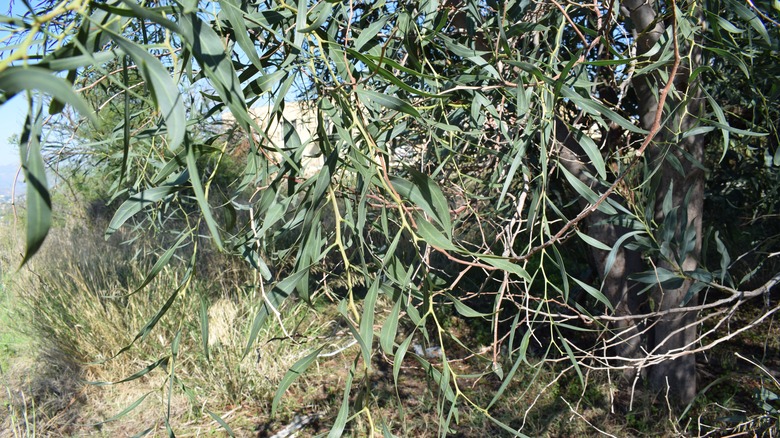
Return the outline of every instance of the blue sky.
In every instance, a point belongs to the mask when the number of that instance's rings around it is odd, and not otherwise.
[[[9,143],[10,137],[21,134],[23,124],[26,114],[26,102],[23,94],[19,94],[11,100],[0,106],[0,166],[19,165],[19,154],[18,147],[14,144]]]
[[[0,106],[0,166],[19,165],[19,154],[17,146],[9,143],[9,138],[13,136],[21,133],[23,122],[26,115],[26,104],[23,94],[21,94]],[[14,3],[15,8],[20,5],[18,1],[10,0],[0,0],[0,14],[6,15],[11,8],[9,4]],[[3,31],[0,35],[0,44],[4,45],[6,43],[1,39],[6,35]]]

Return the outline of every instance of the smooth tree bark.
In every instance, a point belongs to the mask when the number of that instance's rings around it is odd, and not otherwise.
[[[702,164],[705,143],[702,135],[681,136],[696,124],[696,115],[701,114],[702,106],[698,84],[688,84],[689,75],[701,61],[696,47],[680,46],[679,51],[690,54],[673,77],[668,79],[674,81],[674,87],[665,106],[672,115],[664,113],[665,125],[648,149],[647,154],[651,169],[658,168],[654,211],[656,224],[662,225],[656,236],[662,244],[661,254],[655,261],[655,267],[675,272],[691,272],[697,268],[701,250],[704,189],[704,175]],[[673,360],[665,360],[653,366],[650,371],[650,386],[660,391],[668,390],[683,404],[690,402],[696,394],[695,356],[685,352],[692,347],[696,337],[696,312],[682,312],[670,314],[656,319],[648,344],[650,355],[665,354],[673,356]],[[636,31],[637,56],[647,54],[666,31],[666,19],[659,14],[657,2],[646,0],[626,0],[621,4]],[[659,71],[634,77],[632,83],[639,106],[639,119],[643,128],[650,130],[657,119],[659,94],[666,84]],[[687,279],[678,287],[667,288],[660,284],[652,293],[652,308],[657,312],[697,302],[696,293],[689,294],[692,280]],[[670,11],[675,7],[673,2],[664,6]],[[663,228],[674,226],[673,232]],[[677,19],[673,14],[668,20]]]
[[[648,294],[642,294],[642,285],[630,280],[631,275],[648,269],[639,253],[625,248],[624,241],[608,267],[609,252],[591,247],[591,263],[601,276],[602,291],[614,306],[614,316],[625,317],[612,325],[613,337],[606,341],[612,348],[611,355],[626,360],[646,358],[654,363],[662,355],[664,360],[647,369],[641,360],[631,362],[641,364],[623,375],[630,380],[639,372],[648,377],[652,388],[662,392],[667,390],[682,404],[688,403],[696,394],[695,356],[687,353],[696,339],[696,312],[671,313],[650,321],[644,321],[632,316],[666,310],[697,302],[696,293],[689,294],[692,280],[688,279],[671,288],[660,285]],[[655,223],[663,226],[655,237],[663,243],[661,254],[651,260],[654,267],[676,272],[691,272],[697,268],[701,247],[704,177],[701,164],[704,150],[704,139],[700,134],[683,138],[681,134],[696,126],[696,115],[701,113],[701,99],[696,84],[687,84],[688,74],[701,62],[696,48],[683,47],[691,56],[684,67],[678,68],[674,78],[674,92],[669,93],[661,123],[665,123],[647,150],[648,168],[656,170],[653,185],[656,189],[653,210]],[[622,10],[635,32],[635,43],[638,57],[647,54],[667,30],[655,1],[629,0],[622,3]],[[555,128],[561,165],[595,191],[599,183],[592,177],[596,172],[580,144],[574,139],[565,123],[557,119]],[[649,73],[632,78],[632,87],[638,102],[638,118],[643,129],[651,130],[656,122],[659,105],[659,94],[666,84],[664,77],[657,69]],[[585,219],[590,237],[614,248],[629,231],[598,209]],[[677,110],[669,117],[668,111],[680,107],[686,111]],[[683,99],[671,97],[677,92]],[[581,208],[589,204],[581,199]],[[674,226],[673,233],[664,227]]]
[[[641,364],[623,374],[631,380],[638,372],[649,378],[652,387],[659,391],[669,390],[682,405],[688,402],[696,395],[695,355],[686,353],[696,338],[696,312],[674,313],[648,321],[632,317],[696,302],[696,294],[688,296],[692,280],[686,280],[678,287],[671,289],[660,286],[650,293],[641,294],[642,285],[630,280],[632,275],[648,269],[640,253],[624,248],[625,240],[608,267],[609,252],[591,247],[590,254],[591,263],[601,276],[601,290],[614,306],[614,316],[625,317],[611,326],[613,335],[606,343],[612,347],[611,355]],[[687,83],[688,75],[700,61],[695,48],[681,47],[681,51],[692,54],[685,68],[679,68],[674,78],[675,90],[669,95],[680,94],[688,111],[677,110],[681,100],[669,96],[662,119],[663,127],[647,150],[650,169],[658,167],[655,184],[657,188],[654,210],[656,224],[665,224],[668,211],[664,212],[663,205],[671,203],[674,216],[685,219],[685,224],[678,223],[666,251],[652,261],[653,266],[675,272],[696,270],[701,248],[704,176],[701,166],[704,146],[701,134],[679,140],[696,122],[695,115],[700,113],[700,98],[696,86]],[[659,4],[652,0],[627,0],[622,2],[621,9],[629,28],[634,29],[636,55],[640,57],[649,53],[667,30],[667,22],[676,18],[660,14],[659,9],[671,10],[675,4]],[[561,119],[556,117],[555,132],[559,160],[566,169],[594,190],[599,189],[595,171],[584,150]],[[642,128],[650,130],[656,122],[659,103],[659,94],[666,84],[664,78],[670,73],[668,64],[665,76],[658,69],[634,77],[631,84],[638,103],[638,117]],[[630,230],[598,209],[585,219],[589,236],[613,248]],[[469,25],[461,0],[450,0],[444,4],[452,10],[450,26],[457,31],[465,32]],[[474,38],[474,48],[489,53],[491,48],[481,33]],[[646,368],[640,358],[654,360],[660,355],[675,357]],[[695,243],[685,254],[680,254],[684,237],[694,235]],[[588,203],[582,198],[580,207],[587,207]],[[619,197],[613,195],[612,199],[619,202]],[[676,111],[670,118],[668,111]]]
[[[598,273],[602,283],[601,290],[613,306],[615,316],[626,317],[611,326],[615,335],[606,340],[612,354],[625,359],[637,359],[642,356],[645,345],[645,331],[643,322],[632,318],[633,315],[644,314],[648,312],[645,298],[638,293],[640,285],[630,280],[629,276],[643,270],[644,265],[640,254],[622,246],[616,251],[611,266],[607,266],[610,252],[590,246],[589,257],[591,264]],[[566,125],[558,118],[555,127],[556,140],[559,146],[558,155],[562,165],[585,184],[597,191],[599,182],[592,176],[597,174],[581,145],[574,138]],[[589,236],[611,247],[615,246],[626,233],[631,230],[611,220],[609,215],[597,209],[585,219]],[[623,376],[628,380],[633,379],[636,370],[627,369]],[[589,203],[584,199],[579,200],[580,209],[589,208]],[[618,195],[613,195],[611,199],[620,203]]]

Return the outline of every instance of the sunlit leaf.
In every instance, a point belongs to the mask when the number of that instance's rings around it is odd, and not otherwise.
[[[279,384],[272,403],[271,415],[275,415],[282,397],[287,390],[309,367],[317,358],[323,347],[319,347],[300,359],[287,371]]]
[[[121,36],[108,30],[103,30],[111,35],[114,40],[134,61],[139,68],[139,72],[143,75],[151,89],[156,103],[159,107],[162,116],[165,121],[169,149],[175,152],[183,142],[187,125],[186,115],[183,103],[183,99],[176,84],[173,80],[169,72],[158,59],[142,48]]]
[[[420,113],[409,103],[392,95],[380,93],[378,92],[366,89],[358,89],[357,94],[363,98],[376,103],[391,110],[402,112],[418,118],[421,117]]]

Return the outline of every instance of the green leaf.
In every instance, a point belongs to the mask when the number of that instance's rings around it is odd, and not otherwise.
[[[581,369],[578,362],[575,357],[574,354],[565,337],[559,333],[559,338],[570,360],[576,371],[580,381],[580,383],[584,388],[585,384],[585,379]]]
[[[239,46],[252,64],[260,70],[264,69],[262,63],[257,54],[257,50],[253,41],[249,38],[248,31],[244,17],[244,12],[240,9],[238,0],[220,0],[221,13],[224,13],[231,26],[237,42]],[[188,13],[193,11],[184,11]]]
[[[172,185],[165,185],[158,187],[152,188],[138,193],[132,196],[119,207],[112,218],[106,230],[105,237],[107,239],[125,223],[131,217],[145,208],[181,190],[182,186]]]
[[[203,22],[195,13],[191,14],[181,14],[178,25],[178,29],[198,63],[203,67],[203,72],[211,81],[214,88],[223,101],[228,107],[238,123],[247,131],[253,126],[258,132],[263,132],[248,112],[244,94],[229,55],[224,46],[221,39],[211,27]],[[160,18],[158,22],[163,23],[164,18]]]
[[[505,178],[501,193],[496,204],[496,208],[500,209],[503,201],[511,186],[516,172],[526,155],[526,149],[532,136],[527,136],[520,141],[513,142],[513,149],[512,153],[514,156],[508,172]],[[520,90],[519,94],[525,95],[524,91]]]
[[[420,113],[411,105],[407,102],[400,99],[394,96],[380,93],[372,90],[364,89],[357,89],[356,92],[359,96],[363,98],[392,110],[402,112],[418,118],[421,117]]]
[[[684,278],[669,270],[664,268],[659,267],[655,269],[630,275],[629,279],[640,283],[651,284],[659,284],[666,289],[677,289],[682,285]]]
[[[448,362],[445,361],[441,364],[444,368],[444,372],[440,371],[429,362],[423,358],[415,354],[414,357],[423,367],[438,386],[441,393],[450,403],[454,403],[456,400],[455,392],[453,391],[449,381],[451,375],[449,371]]]
[[[385,26],[390,16],[382,16],[377,20],[372,23],[366,28],[361,31],[357,39],[355,40],[354,45],[355,50],[359,53],[363,51],[363,47],[371,40],[377,37],[379,33]]]
[[[702,49],[713,53],[722,59],[726,59],[737,66],[744,75],[746,79],[750,79],[751,75],[748,68],[743,59],[726,50],[708,45],[704,45]]]
[[[201,182],[194,153],[194,149],[187,138],[186,147],[188,152],[186,158],[187,167],[195,196],[207,225],[215,244],[220,251],[224,249],[217,224],[211,213],[211,209]]]
[[[389,355],[393,354],[393,349],[398,326],[400,310],[403,299],[403,295],[400,295],[399,298],[392,307],[391,311],[382,327],[380,334],[380,344],[384,352]]]
[[[200,295],[200,315],[201,343],[206,361],[210,363],[209,341],[208,343],[209,335],[209,317],[208,313],[209,307],[208,299],[203,292]]]
[[[300,48],[304,38],[304,29],[307,25],[308,0],[298,0],[296,5],[297,11],[295,26],[296,24],[296,31],[294,35],[294,39],[293,44],[296,48]]]
[[[266,291],[263,302],[251,325],[246,347],[241,357],[246,357],[249,353],[261,328],[268,317],[278,310],[283,301],[292,294],[296,286],[307,273],[308,268],[300,270],[278,282],[270,291]]]
[[[490,314],[482,313],[475,310],[471,308],[466,305],[460,300],[448,293],[445,293],[445,296],[452,301],[456,311],[461,315],[467,318],[487,318],[491,316]]]
[[[457,251],[457,247],[450,240],[419,214],[415,214],[415,220],[417,227],[417,232],[422,239],[428,244],[438,249],[448,251]]]
[[[702,91],[706,97],[716,116],[719,122],[723,125],[728,126],[728,122],[722,109],[712,96],[705,90],[707,89],[702,88]],[[723,152],[721,156],[720,161],[722,161],[725,157],[730,145],[729,144],[729,129],[720,129],[723,137]]]
[[[510,436],[520,438],[529,438],[528,436],[500,421],[492,416],[487,416],[491,421],[510,434]]]
[[[602,180],[606,180],[606,166],[601,152],[593,140],[583,132],[577,129],[573,129],[569,131],[580,144],[590,160],[590,163],[599,175]]]
[[[724,18],[710,13],[710,17],[715,19],[719,27],[729,33],[736,34],[740,34],[744,32],[744,30],[737,27],[735,25]]]
[[[592,190],[589,186],[569,172],[560,162],[558,168],[564,175],[566,179],[571,185],[577,193],[581,195],[589,204],[594,205],[598,202],[600,196]],[[601,202],[597,208],[601,211],[609,215],[614,215],[618,212],[613,207],[606,202]]]
[[[570,278],[576,282],[584,291],[596,299],[607,307],[611,310],[614,310],[612,304],[604,294],[599,290],[584,282],[580,280],[575,277],[571,276]]]
[[[192,275],[192,266],[190,266],[185,273],[176,290],[170,295],[168,299],[149,321],[142,327],[131,342],[122,348],[115,354],[108,359],[110,360],[129,350],[139,339],[144,340],[170,308],[173,304],[179,293],[187,286]]]
[[[503,380],[501,385],[486,408],[488,409],[496,403],[509,385],[513,381],[512,378],[523,362],[527,362],[526,357],[527,349],[530,342],[530,338],[533,330],[527,329],[521,343],[520,349],[518,356],[509,372]],[[513,328],[516,328],[516,324],[513,324]]]
[[[763,38],[767,45],[771,45],[772,43],[770,36],[760,17],[753,11],[740,2],[729,0],[727,3],[730,9],[738,14],[738,16],[749,23],[759,35]]]
[[[381,76],[392,84],[407,92],[424,97],[439,99],[446,95],[433,94],[413,87],[402,81],[394,72],[390,71],[381,65],[387,65],[395,70],[410,74],[416,77],[424,77],[423,75],[400,65],[387,58],[376,58],[356,51],[351,49],[347,49],[347,53],[354,58],[366,65],[369,70]]]
[[[42,128],[39,119],[33,123],[30,119],[31,115],[26,120],[20,143],[21,162],[27,184],[27,211],[25,253],[20,266],[24,266],[41,247],[51,227],[51,218],[52,206],[48,186],[43,158],[41,154],[40,133]]]
[[[319,347],[307,355],[297,361],[285,374],[280,382],[272,402],[271,416],[275,415],[282,397],[286,391],[308,368],[317,358],[323,347]]]
[[[403,341],[397,350],[394,358],[393,365],[393,373],[394,381],[397,388],[398,383],[398,379],[403,362],[404,358],[413,339],[413,332]]]
[[[719,233],[720,232],[716,231],[715,236],[717,250],[721,257],[720,264],[720,279],[721,283],[724,281],[731,263],[730,255],[726,246],[719,237]]]
[[[478,254],[477,257],[482,261],[499,269],[516,275],[530,282],[531,278],[527,271],[519,265],[504,257],[495,256],[482,254]]]
[[[344,299],[339,306],[339,310],[344,318],[344,323],[358,344],[360,348],[362,356],[363,357],[366,369],[371,369],[371,351],[368,346],[368,345],[358,330],[353,325],[350,321],[346,309],[346,301]],[[369,338],[368,343],[372,342]]]
[[[340,408],[335,421],[328,435],[328,438],[337,438],[341,437],[345,428],[348,419],[349,409],[349,402],[351,387],[356,371],[357,357],[351,367],[344,385],[344,391]]]
[[[450,215],[449,205],[441,190],[437,184],[426,175],[413,169],[408,170],[411,177],[411,181],[396,177],[391,177],[391,184],[398,194],[409,200],[419,207],[440,224],[444,232],[451,238],[452,232],[452,227]]]
[[[736,128],[732,126],[715,121],[710,120],[702,119],[702,122],[710,124],[722,130],[725,130],[731,133],[747,136],[757,137],[761,137],[768,136],[768,133],[763,133]]]
[[[162,270],[168,263],[177,250],[181,247],[188,236],[185,232],[177,241],[174,245],[163,253],[149,271],[143,281],[130,295],[137,293],[150,283]]]
[[[375,307],[379,290],[379,278],[377,278],[370,287],[363,301],[363,310],[360,322],[360,335],[369,351],[372,350],[372,344],[374,335],[373,330]]]
[[[169,72],[158,59],[141,47],[108,29],[103,31],[111,35],[113,40],[137,63],[139,73],[145,78],[163,118],[167,129],[168,147],[171,151],[176,151],[184,140],[187,124],[186,115],[182,98],[177,85],[173,80]]]
[[[170,359],[169,355],[159,359],[133,374],[127,377],[117,381],[113,382],[87,382],[90,384],[96,386],[104,386],[115,385],[132,381],[140,378],[144,376],[155,369],[161,366],[166,366]],[[128,412],[133,409],[127,409]]]
[[[627,65],[632,62],[637,61],[638,58],[621,58],[619,59],[609,59],[588,61],[581,63],[585,65],[600,66]]]
[[[605,244],[583,233],[578,230],[576,230],[577,235],[588,245],[598,249],[606,251],[610,251],[612,248]]]
[[[333,4],[329,2],[318,3],[312,10],[311,13],[318,13],[316,19],[312,23],[312,24],[301,29],[297,32],[308,33],[313,31],[319,28],[331,17],[331,13],[333,8]]]
[[[212,419],[213,419],[221,426],[230,437],[235,437],[235,433],[234,432],[222,418],[222,417],[211,411],[207,409],[204,410],[210,415]]]
[[[0,73],[0,103],[4,103],[22,90],[37,90],[51,96],[55,99],[72,105],[81,115],[87,117],[94,126],[98,124],[96,116],[84,99],[73,91],[70,84],[65,79],[56,76],[46,69],[37,67],[11,66]]]
[[[647,131],[638,127],[628,120],[624,118],[602,104],[590,98],[585,98],[573,90],[565,86],[561,88],[561,95],[565,98],[570,99],[581,108],[585,111],[595,116],[605,116],[625,129],[638,134],[647,134]]]
[[[67,56],[57,57],[56,53],[30,68],[48,70],[50,76],[52,71],[57,71],[74,70],[78,68],[104,64],[124,55],[122,49],[116,49],[99,52],[76,55],[68,52]],[[70,83],[66,80],[69,90],[72,91]],[[89,117],[89,114],[85,113],[84,116]],[[80,95],[75,95],[80,98]]]
[[[645,233],[642,231],[634,231],[627,233],[620,236],[613,246],[606,260],[604,270],[601,274],[605,278],[611,270],[614,263],[623,243],[632,237],[640,235]]]
[[[284,71],[276,71],[268,74],[263,74],[248,85],[244,90],[249,97],[251,94],[258,95],[272,91],[278,82],[288,74]]]
[[[153,391],[151,391],[144,394],[120,412],[113,416],[107,419],[97,423],[92,424],[96,427],[106,423],[112,422],[122,418],[126,415],[131,412],[141,404]]]

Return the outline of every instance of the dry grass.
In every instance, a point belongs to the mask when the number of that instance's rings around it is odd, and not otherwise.
[[[150,436],[165,436],[167,424],[180,436],[220,435],[221,427],[206,411],[220,414],[238,436],[271,436],[299,416],[318,415],[297,436],[312,436],[326,432],[333,423],[342,400],[345,379],[353,359],[361,354],[357,345],[315,361],[304,376],[289,388],[275,417],[271,417],[271,401],[286,370],[314,348],[325,345],[324,353],[338,351],[351,340],[335,305],[321,293],[313,308],[291,299],[279,310],[284,314],[284,330],[275,319],[267,322],[250,352],[244,355],[249,327],[260,304],[255,276],[230,260],[210,254],[209,271],[187,287],[151,333],[118,356],[182,281],[180,265],[175,262],[141,292],[128,296],[143,279],[154,258],[136,256],[135,248],[93,237],[101,232],[84,228],[82,219],[62,220],[31,265],[10,280],[18,327],[35,339],[29,350],[14,358],[13,365],[2,375],[2,436],[131,436],[148,430]],[[633,411],[626,412],[627,395],[607,373],[588,373],[584,389],[576,373],[563,362],[552,365],[531,356],[529,365],[522,365],[500,400],[488,410],[490,416],[530,436],[673,436],[752,432],[769,434],[778,423],[762,413],[752,393],[769,382],[758,368],[743,361],[716,361],[712,355],[700,360],[701,388],[712,382],[683,419],[672,415],[663,399],[645,393],[640,384]],[[345,436],[361,437],[387,429],[398,436],[511,436],[486,416],[484,410],[502,383],[496,375],[487,373],[491,363],[454,345],[445,345],[463,397],[448,432],[441,429],[440,407],[449,408],[427,371],[410,355],[404,360],[398,382],[393,379],[391,363],[376,349],[370,371],[359,366],[349,398],[353,416],[345,429]],[[764,328],[766,335],[747,334],[724,346],[724,352],[741,351],[771,368],[778,366],[779,325],[770,321]],[[161,358],[171,355],[171,344],[180,332],[180,345],[173,369],[170,361],[129,382],[113,385],[94,385],[86,382],[115,382],[133,375]],[[449,332],[461,339],[479,339],[478,329],[450,316]],[[199,322],[201,299],[207,300],[209,358],[204,351]],[[0,242],[4,265],[21,251],[8,234]],[[389,304],[379,300],[376,320],[379,325],[389,311]],[[143,397],[135,409],[120,418],[105,423]],[[505,356],[503,368],[509,370],[514,362]],[[399,343],[410,328],[402,327]]]

